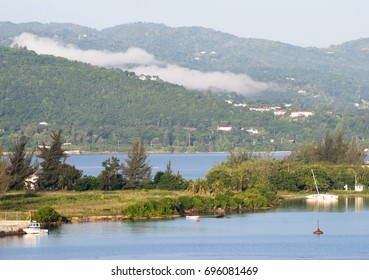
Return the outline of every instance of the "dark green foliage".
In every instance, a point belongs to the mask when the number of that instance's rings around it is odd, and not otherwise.
[[[39,222],[44,223],[61,222],[62,220],[62,216],[50,206],[46,206],[42,207],[36,212],[32,218],[33,219],[38,221]]]
[[[152,200],[144,202],[134,204],[127,207],[122,213],[130,217],[146,217],[167,216],[178,215],[181,213],[181,209],[180,209],[177,201],[169,198],[164,198],[160,200]]]
[[[231,166],[235,166],[240,164],[245,161],[249,160],[254,157],[253,156],[252,152],[240,151],[231,151],[229,155],[227,157],[227,162],[225,162]]]
[[[58,167],[59,173],[58,184],[58,188],[62,190],[76,190],[78,181],[82,176],[82,171],[75,168],[76,167],[65,163],[63,163]]]
[[[230,190],[235,185],[234,180],[230,172],[230,168],[229,168],[224,164],[220,165],[218,165],[212,168],[206,175],[206,179],[208,183],[210,186],[214,186],[215,189],[218,185],[218,187]]]
[[[0,148],[0,195],[4,195],[5,193],[8,189],[10,184],[11,178],[8,176],[6,171],[7,167],[7,163],[3,155],[3,153],[1,147]]]
[[[41,165],[43,171],[39,178],[38,183],[40,189],[54,189],[52,190],[58,189],[58,182],[60,173],[59,172],[59,168],[66,158],[64,151],[61,147],[62,146],[61,137],[61,130],[57,131],[54,131],[50,134],[51,140],[50,146],[47,146],[44,142],[43,145],[38,147],[40,153],[37,156],[43,160],[40,165]]]
[[[158,171],[155,175],[153,181],[153,183],[157,185],[160,181],[162,176],[166,174],[165,173],[161,171]]]
[[[194,208],[194,206],[193,197],[187,196],[180,196],[179,198],[178,196],[178,201],[181,209],[185,210],[189,210]]]
[[[233,196],[222,194],[217,194],[214,199],[214,206],[217,207],[224,209],[228,209],[231,208],[235,209],[238,207],[238,203],[235,201],[235,197]]]
[[[23,137],[14,143],[13,151],[9,154],[7,162],[6,174],[10,180],[8,188],[11,190],[13,189],[18,190],[26,188],[25,179],[35,172],[37,169],[37,163],[32,164],[33,151],[32,153],[27,153],[25,149],[27,144],[29,140],[27,137]]]
[[[187,188],[187,184],[186,182],[180,174],[174,174],[170,175],[166,174],[163,174],[157,184],[157,188],[159,189],[172,190],[183,190]]]
[[[100,185],[99,189],[104,190],[115,190],[122,189],[124,185],[123,178],[121,172],[122,166],[119,159],[113,156],[110,160],[110,158],[102,163],[104,170],[99,174],[98,179],[100,183]]]
[[[226,195],[219,195],[214,198],[203,196],[181,196],[176,199],[172,199],[166,198],[158,200],[152,200],[138,203],[128,206],[123,212],[123,214],[133,218],[142,217],[148,217],[178,215],[183,215],[187,211],[193,211],[201,213],[211,213],[218,208],[233,210],[244,208],[245,209],[252,209],[275,206],[277,203],[277,199],[269,192],[265,197],[260,190],[252,189],[241,193]]]
[[[193,198],[193,204],[194,204],[193,208],[201,212],[205,212],[210,209],[213,209],[214,207],[213,199],[209,197],[203,196],[196,196],[194,197]]]
[[[186,189],[187,187],[187,183],[179,173],[175,174],[173,174],[173,172],[171,168],[171,162],[169,161],[166,168],[165,172],[159,171],[155,174],[153,182],[156,185],[158,189],[173,190],[177,190]]]
[[[261,194],[259,190],[255,188],[251,189],[249,189],[244,192],[240,193],[239,193],[235,196],[241,201],[241,205],[239,205],[243,208],[246,208],[255,209],[270,206],[267,198]]]
[[[83,176],[82,178],[78,180],[76,187],[76,191],[83,191],[92,190],[96,190],[100,188],[100,181],[97,177],[91,176]]]
[[[315,192],[315,188],[311,170],[313,169],[318,182],[319,191],[342,190],[346,184],[353,190],[355,175],[356,175],[360,183],[369,186],[369,169],[360,164],[343,163],[335,164],[328,162],[306,163],[302,161],[291,160],[259,159],[253,159],[245,162],[235,167],[231,167],[226,164],[221,164],[212,168],[206,175],[208,185],[210,189],[215,188],[220,189],[219,194],[235,191],[241,193],[250,189],[256,189],[274,205],[276,198],[275,191],[310,191]],[[243,184],[242,192],[238,186],[242,180]]]
[[[138,188],[143,186],[151,181],[150,174],[151,176],[151,166],[147,162],[148,153],[146,154],[144,146],[144,142],[141,140],[137,140],[133,142],[128,154],[125,165],[123,165],[123,176],[126,181],[126,185],[125,188]]]
[[[23,49],[13,49],[0,47],[0,131],[0,136],[5,150],[11,150],[13,137],[30,136],[30,145],[35,146],[47,139],[48,131],[61,128],[69,142],[78,149],[98,151],[105,150],[114,150],[127,151],[133,139],[138,138],[144,139],[145,143],[160,143],[152,148],[167,151],[229,151],[235,148],[244,148],[252,150],[269,150],[291,149],[295,146],[321,136],[321,132],[330,129],[338,129],[343,126],[347,129],[347,134],[367,143],[369,113],[365,110],[354,110],[351,104],[362,99],[367,100],[364,86],[358,94],[359,87],[356,83],[345,82],[344,88],[335,82],[324,88],[319,88],[319,84],[333,79],[322,77],[320,72],[306,79],[306,73],[293,70],[296,81],[291,84],[286,84],[286,79],[292,72],[266,67],[273,77],[267,77],[262,69],[254,71],[269,82],[273,80],[281,87],[287,86],[282,92],[266,92],[267,101],[258,100],[263,96],[245,98],[234,94],[224,95],[219,99],[206,93],[192,91],[160,81],[140,81],[135,74],[116,69],[105,69],[50,56],[42,56]],[[304,109],[313,110],[310,104],[316,101],[312,93],[308,96],[296,96],[295,91],[299,86],[317,89],[323,100],[318,107],[314,107],[315,117],[291,122],[289,117],[275,118],[271,112],[265,113],[252,112],[245,108],[234,107],[222,100],[231,96],[234,101],[256,104],[282,105],[286,102],[294,104],[294,109]],[[352,103],[345,101],[346,110],[327,114],[326,101],[332,102],[330,92],[351,92]],[[235,128],[229,133],[217,131],[217,125],[231,124]],[[241,129],[255,126],[264,132],[258,135],[251,135]],[[222,54],[223,63],[216,67],[223,67],[225,61],[230,61]],[[235,72],[246,73],[241,68],[235,67]],[[38,123],[45,120],[49,125],[45,127]],[[168,53],[155,49],[161,56]],[[295,139],[297,144],[290,144],[289,139]],[[238,59],[233,58],[230,63],[239,63]],[[214,65],[214,61],[209,62],[207,68]],[[225,53],[235,53],[226,48]],[[43,34],[55,34],[55,30]],[[271,97],[278,99],[272,104]],[[192,133],[188,142],[189,128]],[[193,55],[188,61],[193,63]],[[67,40],[68,36],[63,34],[63,38]],[[240,66],[250,64],[241,62]],[[70,35],[73,41],[74,35]]]
[[[293,151],[291,157],[298,160],[302,160],[308,163],[321,162],[325,161],[333,163],[340,163],[363,164],[367,152],[364,152],[364,148],[359,146],[355,137],[349,142],[344,140],[344,131],[339,131],[333,134],[327,133],[326,134],[323,140],[311,143],[304,145],[297,149]]]

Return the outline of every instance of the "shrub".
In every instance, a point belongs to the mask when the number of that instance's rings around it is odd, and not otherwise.
[[[202,212],[204,212],[208,210],[213,208],[214,205],[213,200],[213,199],[209,197],[205,197],[195,196],[193,199],[194,208],[199,211]]]
[[[215,197],[214,202],[215,206],[220,208],[225,209],[229,207],[230,207],[230,197],[227,195],[221,194],[217,194]]]
[[[180,208],[179,202],[169,198],[164,198],[160,200],[151,200],[144,202],[140,202],[129,206],[122,212],[126,215],[130,217],[151,217],[165,215],[163,216],[172,215],[177,215],[182,212]]]
[[[34,219],[38,221],[39,222],[43,223],[60,222],[62,221],[62,216],[50,206],[43,206],[45,207],[41,207],[34,215]]]
[[[97,177],[89,176],[85,176],[78,180],[76,187],[76,190],[79,191],[84,191],[96,189],[99,189],[99,180]]]
[[[181,209],[186,210],[192,209],[194,206],[194,202],[192,197],[186,196],[182,196],[178,197],[179,204]]]

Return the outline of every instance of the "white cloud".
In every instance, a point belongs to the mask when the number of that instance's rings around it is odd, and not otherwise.
[[[204,72],[174,65],[169,64],[164,67],[156,65],[134,67],[133,71],[139,74],[157,75],[162,79],[168,82],[181,85],[189,89],[206,90],[210,89],[219,91],[236,92],[243,95],[252,94],[268,89],[268,84],[252,80],[249,76],[242,74],[236,74],[229,72]]]
[[[157,63],[154,56],[139,48],[131,48],[124,52],[114,52],[95,50],[85,50],[79,49],[72,45],[67,45],[65,46],[52,39],[43,37],[39,37],[33,34],[27,33],[22,33],[22,34],[14,38],[13,43],[22,46],[27,46],[27,48],[36,52],[39,54],[44,54],[57,56],[67,58],[67,59],[79,61],[92,64],[98,66],[118,66],[126,64],[150,64]]]
[[[40,54],[45,54],[63,57],[69,59],[83,62],[102,67],[120,67],[127,70],[133,71],[139,74],[158,76],[163,80],[171,83],[178,84],[190,89],[204,90],[208,89],[231,92],[236,92],[243,95],[255,94],[267,89],[270,85],[266,83],[255,81],[247,75],[243,74],[236,74],[229,72],[203,72],[171,64],[166,64],[155,59],[153,55],[140,48],[131,48],[124,52],[114,52],[95,50],[81,50],[72,45],[63,45],[52,39],[41,37],[28,33],[24,33],[14,38],[13,43],[23,46]],[[137,65],[133,67],[127,69],[128,65]]]

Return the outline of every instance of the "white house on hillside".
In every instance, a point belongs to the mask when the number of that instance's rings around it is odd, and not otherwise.
[[[294,111],[292,112],[291,112],[290,116],[291,118],[304,117],[308,117],[313,115],[313,112],[307,111]]]
[[[223,131],[230,132],[231,131],[233,127],[231,126],[218,126],[217,129],[219,131]]]
[[[273,112],[274,116],[282,116],[286,114],[287,112],[287,110],[276,110]]]

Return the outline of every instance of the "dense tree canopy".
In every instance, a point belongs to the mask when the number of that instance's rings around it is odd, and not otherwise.
[[[133,139],[143,138],[147,148],[165,151],[230,151],[236,148],[246,148],[250,150],[290,150],[295,146],[320,137],[327,131],[344,128],[348,136],[356,136],[357,140],[367,143],[369,113],[365,110],[354,109],[353,103],[338,112],[334,112],[335,102],[333,97],[325,97],[326,102],[313,105],[314,98],[306,95],[296,95],[295,91],[300,87],[317,87],[310,84],[313,75],[286,92],[266,92],[266,100],[260,96],[243,97],[233,93],[221,93],[217,96],[206,93],[186,90],[182,87],[166,83],[160,80],[153,81],[149,79],[142,81],[134,73],[115,69],[106,69],[50,56],[38,55],[28,50],[0,47],[0,137],[4,149],[10,151],[13,141],[24,135],[29,137],[28,150],[48,140],[50,130],[63,129],[65,136],[64,142],[76,149],[99,151],[104,150],[112,150],[127,151]],[[272,112],[256,112],[224,102],[224,99],[230,99],[235,103],[250,103],[259,106],[275,105],[282,106],[286,103],[294,103],[291,110],[308,109],[314,111],[314,116],[304,119],[293,120],[288,117],[275,117]],[[278,83],[282,88],[289,73],[282,69]],[[354,83],[347,82],[344,89],[358,91]],[[232,131],[226,132],[217,130],[218,126],[232,126]],[[253,134],[247,132],[248,128],[258,129],[259,133]],[[337,92],[336,88],[328,88],[325,92]],[[276,73],[281,71],[274,70],[266,73]],[[334,83],[332,87],[343,88]],[[307,77],[304,72],[301,77]]]

